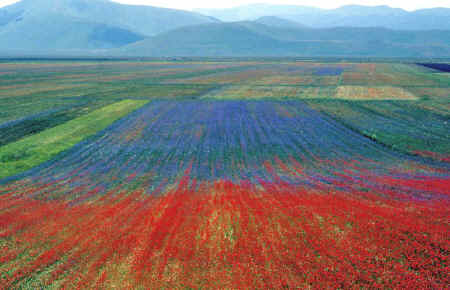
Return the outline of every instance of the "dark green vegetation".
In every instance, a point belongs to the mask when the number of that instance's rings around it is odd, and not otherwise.
[[[402,101],[385,101],[381,102],[367,101],[361,101],[356,103],[348,101],[337,101],[328,100],[321,102],[311,102],[311,106],[333,117],[337,120],[346,124],[351,128],[362,133],[367,137],[381,142],[396,150],[404,152],[418,153],[428,151],[432,148],[433,152],[442,154],[442,156],[448,157],[450,150],[448,121],[450,121],[448,103],[436,103],[433,107],[425,105]],[[444,111],[440,113],[440,105]]]
[[[89,137],[111,125],[113,122],[128,114],[146,103],[144,100],[125,100],[99,109],[82,116],[69,121],[63,124],[33,135],[16,142],[0,147],[0,161],[3,165],[0,169],[0,178],[10,176],[32,168],[54,157],[59,153],[70,148],[84,139]]]
[[[1,63],[0,82],[0,98],[1,102],[0,119],[0,144],[5,145],[9,143],[58,125],[118,101],[131,98],[138,99],[145,99],[163,97],[170,97],[175,99],[189,97],[210,89],[211,85],[185,84],[160,84],[163,80],[180,71],[179,77],[201,75],[206,68],[206,73],[211,73],[212,66],[204,66],[198,73],[195,68],[183,70],[186,65],[178,65],[152,64],[144,65],[133,63],[107,63],[85,62],[75,63],[59,62],[45,62],[43,63]]]
[[[0,146],[13,142],[20,139],[25,136],[35,134],[47,129],[63,123],[75,118],[85,113],[89,112],[106,103],[101,101],[96,103],[90,102],[84,102],[80,99],[79,103],[72,104],[69,102],[68,106],[62,106],[59,108],[49,110],[21,119],[5,124],[1,127],[0,136]],[[8,103],[5,100],[5,105]]]

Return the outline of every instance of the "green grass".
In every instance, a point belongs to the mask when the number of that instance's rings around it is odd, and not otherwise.
[[[449,114],[443,110],[433,107],[434,101],[413,101],[409,100],[401,101],[396,100],[384,101],[364,101],[334,100],[308,100],[307,103],[313,108],[327,115],[360,133],[388,146],[406,153],[413,153],[417,151],[432,151],[447,156],[450,154],[450,144],[448,141],[450,137],[447,122],[449,118]]]
[[[144,100],[124,100],[99,109],[63,124],[44,131],[9,144],[0,148],[0,178],[18,174],[34,167],[50,159],[59,153],[70,148],[84,139],[107,127],[115,121],[125,116],[148,102]]]

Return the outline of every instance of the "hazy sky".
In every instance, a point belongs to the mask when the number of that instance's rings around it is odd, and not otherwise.
[[[368,6],[381,5],[388,5],[392,7],[396,7],[411,10],[435,7],[446,7],[450,8],[450,0],[319,0],[291,0],[261,1],[255,0],[251,1],[245,0],[226,0],[221,1],[215,0],[145,0],[113,0],[116,2],[131,4],[140,4],[164,7],[183,9],[189,10],[195,8],[220,8],[231,7],[245,4],[265,2],[269,3],[301,5],[312,6],[324,8],[335,8],[344,5],[351,4],[370,5]],[[17,0],[0,0],[0,7],[17,2]]]

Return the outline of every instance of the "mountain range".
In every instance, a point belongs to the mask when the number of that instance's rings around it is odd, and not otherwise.
[[[319,28],[342,27],[382,27],[397,30],[420,30],[443,29],[450,29],[450,8],[443,8],[423,9],[410,12],[399,8],[392,8],[388,6],[371,6],[349,5],[334,9],[323,9],[305,6],[258,4],[252,4],[228,9],[200,9],[194,10],[200,13],[214,17],[223,21],[238,21],[255,20],[264,16],[275,16],[280,18],[297,22],[310,27]]]
[[[397,57],[450,57],[450,9],[444,8],[429,9],[410,12],[385,6],[370,7],[362,6],[345,6],[331,11],[312,7],[258,4],[219,10],[198,10],[194,12],[146,6],[125,5],[106,0],[23,0],[0,9],[0,55],[43,55],[136,56],[158,57],[165,56],[207,56],[211,57],[230,56],[350,56]]]
[[[43,50],[54,49],[91,49],[116,47],[183,26],[205,23],[216,22],[213,18],[195,13],[186,11],[145,6],[124,5],[105,0],[23,0],[15,4],[0,9],[0,48],[15,49]]]
[[[235,57],[240,56],[250,57],[255,56],[325,56],[368,57],[372,56],[381,57],[441,57],[450,56],[450,31],[433,30],[429,31],[396,31],[383,28],[356,28],[344,27],[317,29],[280,26],[270,26],[256,22],[247,21],[241,22],[204,24],[179,28],[150,38],[145,39],[119,49],[119,54],[134,56],[156,56],[160,57],[169,56],[206,56],[210,57],[221,56]]]

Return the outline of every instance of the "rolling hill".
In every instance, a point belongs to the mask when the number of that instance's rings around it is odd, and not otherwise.
[[[231,56],[347,56],[406,57],[448,57],[450,53],[450,31],[397,31],[381,28],[351,28],[347,27],[322,29],[300,28],[290,28],[270,26],[255,22],[235,22],[233,23],[219,23],[186,27],[181,28],[125,46],[114,53],[118,54],[136,56]]]

